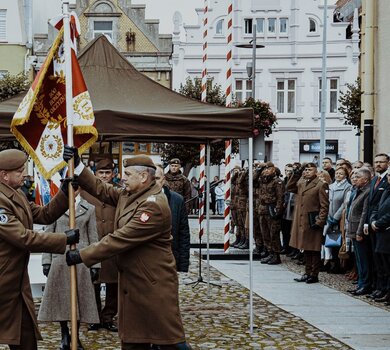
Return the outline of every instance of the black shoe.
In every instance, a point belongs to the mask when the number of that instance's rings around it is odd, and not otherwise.
[[[309,276],[309,277],[305,282],[308,284],[318,283],[319,281],[318,277],[316,276]]]
[[[371,293],[371,288],[367,287],[363,287],[358,289],[352,294],[356,296],[366,295],[370,293]]]
[[[263,249],[265,250],[260,254],[260,258],[263,259],[268,257],[269,255],[269,253],[267,249]]]
[[[374,301],[380,303],[385,302],[389,302],[390,300],[390,293],[386,293],[380,298],[375,298]]]
[[[286,256],[291,258],[296,255],[296,251],[292,250],[291,251],[291,252],[286,255]]]
[[[267,263],[273,259],[273,255],[271,254],[266,257],[260,260],[261,264],[269,264]]]
[[[380,290],[374,290],[371,294],[367,295],[366,294],[366,298],[373,299],[380,298],[384,296],[387,293]]]
[[[310,276],[306,274],[302,275],[302,276],[298,278],[294,278],[294,281],[299,282],[306,282],[307,280]]]
[[[303,258],[303,253],[299,252],[295,254],[292,258],[292,260],[299,260]]]
[[[103,322],[102,324],[102,328],[104,328],[112,332],[118,332],[118,329],[116,325],[111,322]]]
[[[93,323],[95,324],[90,324],[88,327],[88,331],[95,331],[103,327],[102,326],[100,323]]]
[[[236,240],[232,244],[231,246],[235,248],[241,243],[241,238],[240,236],[236,236]]]
[[[389,298],[390,297],[390,293],[382,290],[378,292],[374,298],[375,302],[378,299],[387,298],[385,297]]]
[[[356,289],[351,289],[347,290],[347,292],[353,295],[355,294],[358,289],[359,291],[359,288],[354,288]]]
[[[262,255],[260,254],[264,251],[264,247],[260,246],[257,246],[257,244],[254,250],[253,249],[253,254],[260,255]]]
[[[249,249],[249,240],[245,238],[245,240],[242,244],[237,247],[240,249]]]
[[[281,264],[281,262],[280,255],[278,254],[274,254],[271,259],[266,263],[269,265],[274,265]]]

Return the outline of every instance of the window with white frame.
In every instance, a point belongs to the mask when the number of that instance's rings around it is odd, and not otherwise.
[[[337,78],[328,78],[327,81],[327,103],[326,112],[331,113],[338,113],[338,106],[339,82]],[[322,102],[322,80],[320,77],[319,82],[319,112],[321,112]]]
[[[245,19],[244,20],[244,33],[247,34],[252,34],[253,19],[249,18]]]
[[[296,79],[277,79],[277,112],[282,114],[291,113],[295,113],[296,97]]]
[[[224,19],[221,19],[216,23],[215,32],[217,35],[222,35],[223,33],[223,29]]]
[[[309,33],[316,33],[317,31],[317,25],[315,20],[311,18],[309,20]]]
[[[287,35],[288,31],[288,19],[286,18],[280,18],[279,23],[279,34],[282,35]]]
[[[0,9],[0,41],[6,41],[6,18],[7,10],[5,9]]]
[[[112,42],[113,36],[113,22],[111,21],[94,21],[94,37],[95,39],[98,35],[102,34],[106,36],[110,42]]]
[[[268,18],[268,34],[271,35],[276,35],[276,18]]]
[[[235,96],[238,102],[243,102],[247,99],[252,96],[252,80],[244,79],[236,79],[235,82]]]
[[[256,21],[256,30],[258,34],[264,34],[264,22],[265,22],[264,18],[257,18]]]

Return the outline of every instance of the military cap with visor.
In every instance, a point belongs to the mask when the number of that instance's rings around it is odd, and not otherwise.
[[[180,159],[176,158],[174,158],[170,160],[169,164],[174,164],[181,165],[181,163]]]
[[[124,167],[135,166],[142,166],[149,167],[155,169],[156,169],[156,167],[151,158],[147,156],[143,155],[139,155],[130,158],[126,158],[123,162]]]
[[[5,170],[10,171],[18,169],[24,165],[28,158],[28,156],[22,151],[15,149],[7,149],[9,150],[4,150],[0,152],[0,170]]]

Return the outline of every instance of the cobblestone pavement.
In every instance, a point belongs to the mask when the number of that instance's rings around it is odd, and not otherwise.
[[[325,349],[329,350],[340,349],[346,350],[351,348],[312,326],[298,317],[294,316],[266,301],[259,296],[254,295],[254,322],[255,328],[253,334],[249,335],[249,291],[236,282],[228,278],[213,268],[210,268],[211,280],[217,283],[222,287],[210,287],[210,297],[207,292],[207,284],[201,284],[193,288],[185,283],[198,280],[198,264],[197,257],[191,255],[191,263],[190,272],[185,274],[179,274],[180,284],[180,301],[182,316],[187,338],[194,350],[200,350],[213,349],[217,350],[226,349],[243,350],[247,349],[282,350],[306,350],[313,349],[320,350]],[[85,324],[81,326],[81,333],[80,337],[86,349],[105,349],[109,350],[120,349],[120,344],[117,334],[102,329],[98,331],[88,332]],[[40,329],[44,340],[39,343],[39,350],[59,349],[60,337],[59,325],[55,323],[40,323]],[[333,275],[320,273],[320,282],[326,284],[333,288],[343,291],[351,287],[351,283],[345,279],[343,275]],[[286,268],[302,274],[303,268],[297,265],[289,259],[283,258]],[[221,243],[224,235],[220,232],[210,232],[210,243]],[[198,242],[197,230],[193,230],[191,241]],[[206,279],[206,266],[204,262],[202,275]],[[38,309],[40,300],[36,299],[36,306]],[[0,345],[0,350],[8,348]],[[360,297],[366,302],[366,297]]]

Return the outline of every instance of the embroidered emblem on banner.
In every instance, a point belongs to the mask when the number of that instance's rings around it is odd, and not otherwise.
[[[149,220],[150,216],[146,213],[145,212],[141,214],[140,219],[141,221],[145,223],[146,222]]]

